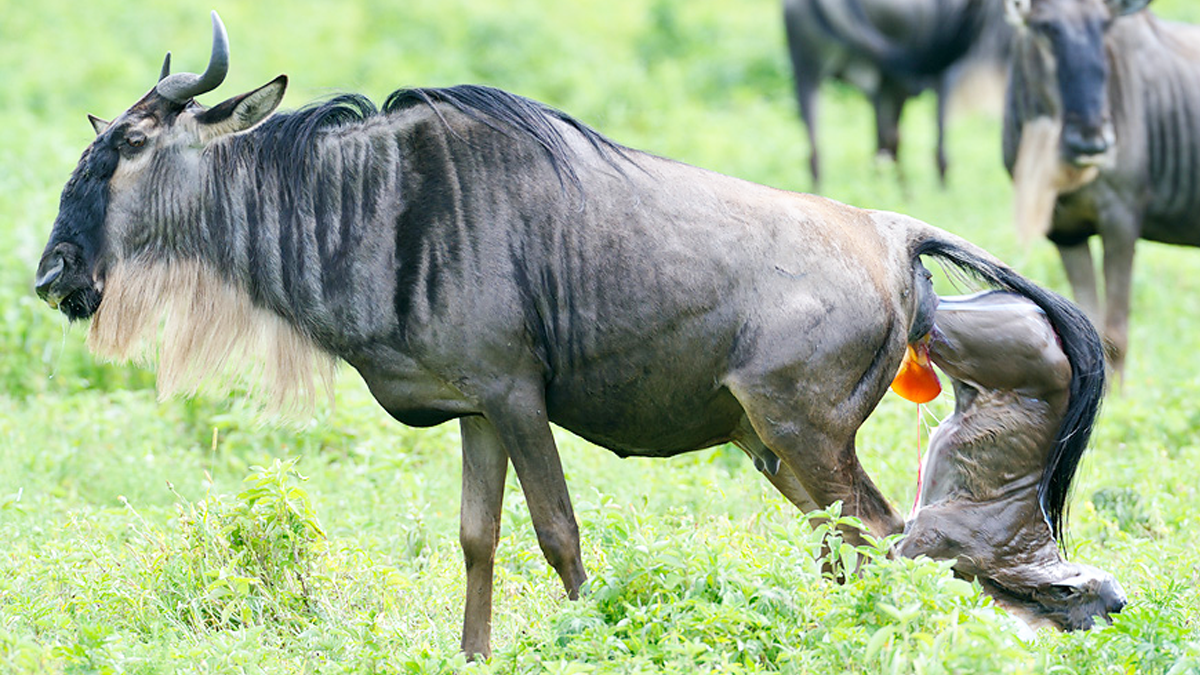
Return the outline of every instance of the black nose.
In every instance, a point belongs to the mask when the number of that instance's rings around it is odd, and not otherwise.
[[[62,275],[65,267],[65,260],[57,253],[52,253],[43,259],[39,265],[35,282],[35,289],[39,297],[43,300],[47,300],[53,283]]]
[[[1116,614],[1123,610],[1127,604],[1127,600],[1124,592],[1120,585],[1113,579],[1105,579],[1098,591],[1098,595],[1105,608],[1106,615]]]
[[[1110,148],[1109,143],[1105,136],[1103,125],[1066,124],[1063,130],[1063,145],[1075,156],[1093,156],[1102,154]]]

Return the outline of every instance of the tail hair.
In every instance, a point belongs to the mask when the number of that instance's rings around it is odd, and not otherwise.
[[[936,237],[922,239],[917,244],[912,258],[926,255],[949,262],[985,283],[1026,297],[1042,309],[1056,332],[1072,369],[1068,407],[1054,439],[1054,444],[1038,485],[1038,498],[1044,516],[1057,543],[1064,549],[1069,496],[1078,465],[1088,445],[1106,387],[1105,357],[1102,342],[1091,322],[1077,307],[1058,294],[1040,287],[981,251],[967,244]]]

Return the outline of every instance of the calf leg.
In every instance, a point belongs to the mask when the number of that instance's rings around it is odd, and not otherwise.
[[[586,577],[582,562],[579,533],[560,460],[546,414],[546,405],[541,388],[531,384],[510,391],[499,406],[485,406],[485,415],[494,426],[512,463],[525,496],[539,543],[545,557],[562,579],[569,598],[577,600],[580,588]]]
[[[490,655],[494,556],[499,537],[502,502],[508,459],[501,442],[490,422],[480,416],[461,418],[463,458],[460,535],[467,575],[467,586],[461,649],[470,657]]]

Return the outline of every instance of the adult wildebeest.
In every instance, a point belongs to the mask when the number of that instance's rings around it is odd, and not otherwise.
[[[525,494],[540,546],[573,599],[584,580],[578,531],[549,423],[554,422],[623,456],[664,457],[733,440],[770,471],[769,478],[789,499],[806,509],[840,500],[878,536],[900,531],[904,523],[862,469],[855,455],[854,434],[885,392],[909,340],[928,332],[936,297],[918,255],[942,258],[1037,302],[1054,324],[1073,366],[1069,417],[1057,434],[1042,501],[1048,518],[1059,524],[1075,463],[1084,449],[1104,384],[1099,339],[1079,310],[957,237],[902,215],[860,210],[817,197],[775,190],[623,148],[566,115],[526,99],[481,86],[397,91],[378,112],[364,97],[346,96],[298,112],[271,115],[284,94],[285,77],[207,109],[193,99],[220,84],[228,61],[225,34],[214,12],[214,55],[204,75],[166,74],[148,94],[110,123],[94,121],[98,132],[62,193],[60,211],[37,271],[37,293],[73,319],[92,317],[88,344],[101,354],[122,359],[142,352],[161,336],[160,383],[166,390],[191,388],[212,370],[245,353],[263,354],[268,392],[277,400],[312,399],[313,364],[342,359],[358,370],[377,400],[397,421],[422,427],[460,418],[463,441],[461,540],[468,574],[462,648],[470,654],[489,652],[492,573],[507,465],[511,461]]]
[[[1052,528],[1041,516],[1040,484],[1063,416],[1068,410],[1071,369],[1052,326],[1036,305],[1014,294],[993,291],[971,296],[941,298],[927,349],[930,357],[951,379],[955,393],[955,412],[940,422],[930,441],[916,515],[906,524],[906,535],[897,548],[899,555],[956,559],[955,572],[979,581],[994,598],[1033,626],[1050,625],[1069,630],[1091,628],[1095,616],[1107,617],[1125,607],[1125,595],[1119,583],[1109,574],[1089,565],[1065,562],[1060,555]]]
[[[899,122],[905,101],[933,87],[937,94],[937,139],[936,160],[940,178],[944,184],[947,162],[943,141],[948,87],[954,79],[953,67],[966,55],[986,25],[1003,32],[999,3],[985,0],[784,0],[784,18],[800,113],[807,130],[810,147],[810,168],[814,184],[820,182],[820,165],[817,141],[817,93],[822,80],[832,77],[843,80],[863,91],[874,104],[878,153],[896,159],[899,145]],[[1005,40],[988,41],[987,45],[1003,47]]]
[[[1078,304],[1104,329],[1115,370],[1122,372],[1127,348],[1132,269],[1136,241],[1140,238],[1174,244],[1200,246],[1200,27],[1162,21],[1144,9],[1150,0],[1006,0],[1011,19],[1022,26],[1015,42],[1006,107],[1003,142],[1004,162],[1014,179],[1019,227],[1029,232],[1041,229],[1057,247]],[[1098,234],[1102,241],[1105,302],[1102,310],[1088,238]]]

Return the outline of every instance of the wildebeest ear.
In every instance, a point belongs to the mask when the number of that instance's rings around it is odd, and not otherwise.
[[[110,122],[89,114],[88,118],[96,134],[99,135],[110,125]]]
[[[1106,0],[1106,3],[1115,16],[1130,14],[1141,10],[1150,4],[1151,0]]]
[[[197,115],[196,120],[201,126],[207,138],[211,138],[248,129],[263,120],[277,108],[283,98],[287,84],[287,75],[281,75],[268,83],[250,92],[229,99]]]
[[[1031,8],[1031,0],[1003,0],[1004,4],[1006,21],[1013,26],[1023,26],[1025,23]]]

